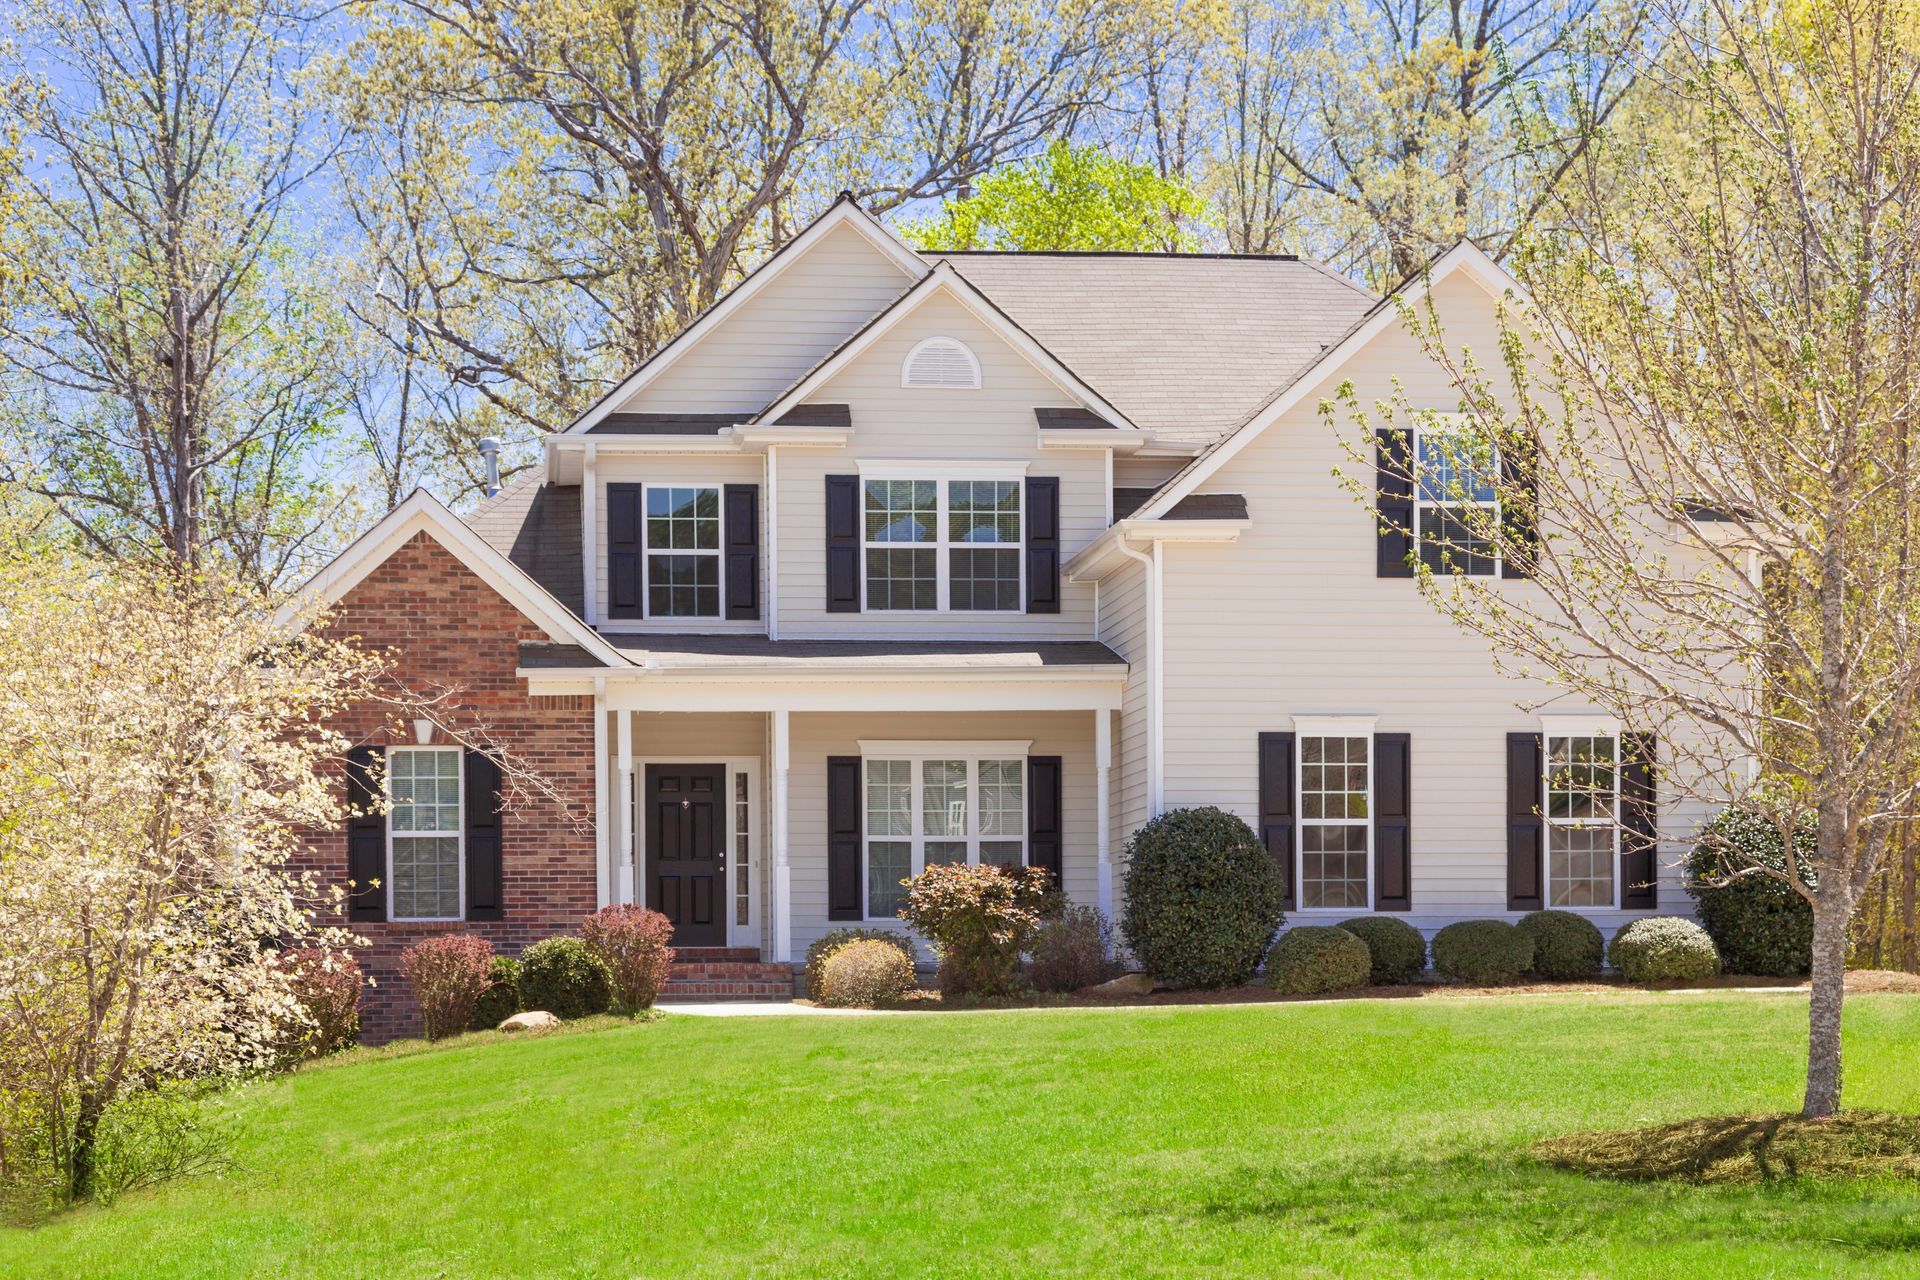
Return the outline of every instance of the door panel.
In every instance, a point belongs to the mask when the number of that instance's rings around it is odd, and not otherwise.
[[[671,765],[651,764],[646,767],[644,798],[648,906],[665,914],[674,925],[675,946],[717,946],[725,944],[725,922],[717,907],[725,900],[725,766],[718,764]]]

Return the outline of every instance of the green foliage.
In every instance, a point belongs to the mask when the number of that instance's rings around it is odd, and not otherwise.
[[[1599,977],[1603,967],[1605,940],[1599,928],[1578,914],[1557,910],[1541,910],[1524,915],[1515,927],[1534,941],[1533,972],[1544,979],[1577,980]]]
[[[1370,982],[1376,986],[1401,985],[1412,982],[1425,970],[1427,962],[1427,944],[1420,931],[1402,920],[1387,916],[1366,916],[1341,922],[1337,927],[1358,936],[1366,945],[1371,958]]]
[[[574,937],[553,937],[530,945],[520,956],[519,989],[522,1009],[547,1011],[567,1020],[609,1011],[613,997],[612,976],[605,963],[589,951],[585,943]]]
[[[1786,881],[1787,861],[1779,827],[1760,815],[1730,808],[1722,811],[1704,831],[1689,853],[1687,891],[1696,900],[1698,916],[1731,973],[1798,978],[1810,972],[1813,922],[1811,905]],[[1811,861],[1816,851],[1816,835],[1811,816],[1793,836],[1803,882],[1811,889],[1816,883]]]
[[[1608,952],[1608,960],[1631,982],[1697,981],[1717,977],[1721,971],[1721,959],[1710,936],[1694,921],[1678,916],[1655,916],[1632,921],[1617,931]]]
[[[1214,807],[1173,810],[1143,825],[1129,842],[1125,908],[1121,928],[1129,948],[1144,969],[1154,977],[1180,987],[1215,988],[1242,984],[1250,980],[1283,922],[1284,884],[1279,870],[1252,830],[1239,817]]]
[[[820,991],[823,978],[823,965],[827,956],[847,942],[866,939],[881,941],[897,947],[912,965],[916,959],[915,951],[911,938],[898,930],[867,928],[841,928],[828,931],[807,948],[803,969],[805,989],[810,998]]]
[[[1030,949],[1027,968],[1028,979],[1037,990],[1045,992],[1068,992],[1099,984],[1115,976],[1120,969],[1112,954],[1111,930],[1107,920],[1096,907],[1078,904],[1067,906],[1059,915],[1043,921],[1037,930]]]
[[[1046,870],[1029,866],[1010,870],[996,865],[936,864],[909,881],[902,917],[931,944],[938,957],[938,984],[943,994],[993,996],[1012,994],[1019,977],[1020,960],[1042,918],[1058,904]]]
[[[856,939],[842,944],[827,955],[822,965],[822,979],[819,991],[813,998],[823,1006],[868,1008],[900,998],[916,987],[916,977],[912,961],[890,942],[876,939]]]
[[[174,1178],[212,1171],[228,1163],[225,1153],[232,1140],[231,1125],[206,1103],[218,1086],[204,1081],[172,1080],[129,1093],[115,1102],[102,1119],[91,1197],[105,1204],[124,1194]]]
[[[1320,994],[1366,986],[1373,966],[1367,944],[1356,934],[1338,926],[1297,925],[1283,933],[1266,958],[1266,981],[1274,990],[1288,994]]]
[[[488,970],[489,985],[475,1005],[468,1029],[476,1031],[490,1030],[498,1027],[501,1022],[520,1011],[519,980],[519,962],[509,957],[495,956],[490,962]]]
[[[1472,984],[1492,984],[1516,981],[1531,970],[1534,962],[1534,943],[1532,937],[1507,923],[1493,920],[1457,922],[1440,930],[1432,941],[1433,967],[1444,976]]]
[[[939,216],[927,222],[903,226],[903,237],[928,252],[988,249],[1038,251],[1191,251],[1199,247],[1191,228],[1207,215],[1206,201],[1183,181],[1162,176],[1152,165],[1127,161],[1098,146],[1077,147],[1057,139],[1038,158],[993,170],[978,183],[973,195],[947,201]]]

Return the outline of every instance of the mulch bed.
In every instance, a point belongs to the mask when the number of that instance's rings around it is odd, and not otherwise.
[[[1534,1156],[1555,1167],[1596,1176],[1633,1181],[1676,1181],[1700,1184],[1747,1184],[1795,1178],[1920,1180],[1920,1116],[1871,1111],[1845,1111],[1820,1119],[1808,1119],[1792,1112],[1693,1118],[1663,1125],[1617,1131],[1582,1133],[1540,1140],[1529,1149]]]

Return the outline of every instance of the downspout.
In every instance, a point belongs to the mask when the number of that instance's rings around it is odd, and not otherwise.
[[[1161,656],[1163,644],[1161,600],[1162,582],[1160,542],[1154,541],[1151,554],[1136,550],[1121,537],[1115,544],[1122,554],[1142,565],[1148,617],[1147,634],[1148,693],[1147,701],[1148,775],[1148,798],[1149,819],[1162,814],[1164,801],[1163,770],[1163,677]]]

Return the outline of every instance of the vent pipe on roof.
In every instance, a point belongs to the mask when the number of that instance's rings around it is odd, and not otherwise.
[[[477,447],[483,459],[485,468],[485,497],[491,498],[499,493],[501,487],[499,457],[500,441],[492,436],[480,439]]]

